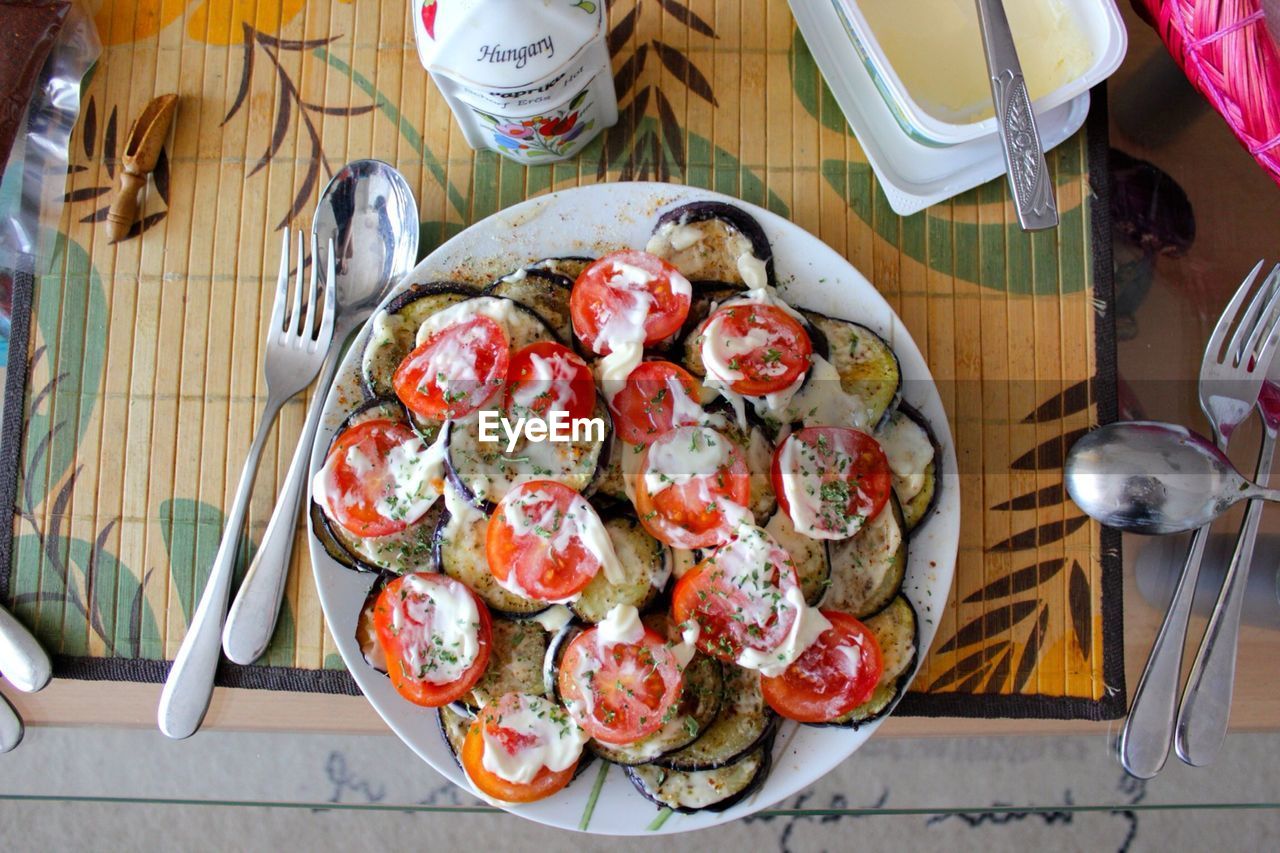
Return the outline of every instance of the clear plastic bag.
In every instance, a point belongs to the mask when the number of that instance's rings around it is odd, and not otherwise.
[[[18,289],[30,286],[31,276],[48,273],[52,259],[51,247],[41,243],[55,235],[63,207],[69,158],[68,151],[71,134],[79,115],[83,80],[101,53],[101,45],[93,18],[80,1],[72,4],[37,82],[28,107],[27,118],[16,137],[0,186],[0,366],[5,365],[10,331],[10,300]]]

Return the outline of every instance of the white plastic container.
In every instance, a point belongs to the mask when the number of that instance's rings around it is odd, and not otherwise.
[[[904,131],[915,140],[933,146],[954,145],[996,133],[995,116],[974,120],[959,120],[940,109],[928,109],[910,92],[883,49],[857,0],[825,0],[834,4],[862,61],[880,93]],[[1034,108],[1039,114],[1071,101],[1111,75],[1121,65],[1127,46],[1127,34],[1114,0],[1058,0],[1077,25],[1088,47],[1090,59],[1085,70],[1050,92],[1035,99]],[[955,45],[955,51],[971,51],[981,58],[983,48],[975,28],[971,44]],[[927,26],[920,8],[909,2],[900,4],[903,15],[915,17],[921,26]],[[1042,45],[1029,46],[1019,43],[1020,52],[1047,48]],[[1005,0],[1008,5],[1026,0]]]
[[[574,157],[596,134],[617,121],[617,104],[605,35],[604,0],[409,0],[418,54],[453,112],[469,145],[476,149],[490,149],[519,162],[535,165]]]

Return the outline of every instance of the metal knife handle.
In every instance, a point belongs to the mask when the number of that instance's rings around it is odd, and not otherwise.
[[[46,686],[53,673],[49,657],[35,638],[18,619],[0,605],[0,673],[16,688],[24,692],[35,692]]]
[[[274,509],[254,558],[230,608],[222,634],[222,647],[227,657],[235,663],[250,664],[263,654],[272,638],[279,613],[292,552],[300,505],[307,490],[307,473],[316,432],[329,386],[336,371],[343,340],[335,334],[319,378],[296,449]]]
[[[1178,756],[1185,762],[1194,766],[1207,766],[1216,755],[1227,732],[1232,700],[1239,630],[1249,571],[1264,504],[1254,500],[1248,505],[1242,530],[1184,690],[1177,720],[1175,745]],[[1276,443],[1276,430],[1268,428],[1260,453],[1255,480],[1264,483],[1269,479]]]
[[[1028,231],[1057,227],[1059,220],[1053,188],[1031,102],[1002,0],[975,0],[992,89],[998,133],[1006,163],[1007,175],[1021,227]]]
[[[163,688],[157,712],[158,727],[170,738],[185,738],[197,732],[208,708],[221,649],[220,641],[238,548],[262,450],[283,401],[271,395],[265,405],[259,425],[248,454],[210,573],[199,603]]]
[[[1173,736],[1184,644],[1198,576],[1210,528],[1206,527],[1194,531],[1185,563],[1177,583],[1173,599],[1162,623],[1146,665],[1140,678],[1119,741],[1120,762],[1130,774],[1139,778],[1151,778],[1161,770],[1167,758]]]
[[[23,738],[24,732],[24,724],[19,714],[2,694],[0,694],[0,753],[5,753],[15,748]]]

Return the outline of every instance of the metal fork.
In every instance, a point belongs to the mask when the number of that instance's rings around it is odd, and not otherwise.
[[[1199,380],[1200,405],[1211,425],[1218,448],[1225,451],[1234,431],[1254,408],[1277,348],[1276,328],[1280,318],[1280,277],[1275,269],[1250,298],[1250,293],[1264,262],[1259,262],[1241,285],[1221,317],[1205,349]],[[1196,583],[1210,528],[1206,526],[1195,532],[1171,602],[1137,686],[1118,744],[1121,763],[1130,774],[1140,778],[1151,778],[1165,765],[1173,736],[1184,646]]]
[[[1240,621],[1248,575],[1262,513],[1263,502],[1249,502],[1242,528],[1219,594],[1185,686],[1178,714],[1175,745],[1178,756],[1189,765],[1202,766],[1209,764],[1216,755],[1226,734],[1232,698]],[[1265,484],[1270,476],[1280,425],[1280,362],[1273,362],[1259,393],[1257,405],[1265,429],[1254,480]],[[1268,275],[1267,284],[1275,284],[1280,277],[1280,264]]]
[[[262,449],[282,405],[312,383],[319,371],[332,338],[335,310],[333,241],[329,241],[323,306],[318,333],[316,327],[319,257],[315,235],[311,239],[311,272],[308,296],[303,302],[304,236],[298,232],[296,275],[292,308],[288,306],[290,233],[285,231],[275,298],[265,346],[264,367],[268,393],[203,594],[163,689],[156,718],[161,732],[172,738],[187,738],[199,728],[210,702],[238,546]]]

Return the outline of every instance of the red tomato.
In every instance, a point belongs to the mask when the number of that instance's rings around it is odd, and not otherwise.
[[[481,315],[449,326],[432,335],[406,357],[393,374],[393,386],[397,395],[412,412],[427,420],[441,421],[465,416],[477,410],[496,394],[507,374],[509,362],[509,342],[501,327],[491,318]]]
[[[487,524],[486,553],[491,573],[502,583],[513,579],[528,598],[544,601],[562,600],[580,592],[601,568],[601,562],[587,547],[581,534],[586,525],[600,523],[593,508],[572,488],[556,481],[534,480],[518,485],[504,496]]]
[[[404,519],[381,514],[378,502],[394,492],[394,479],[385,462],[392,449],[405,443],[421,441],[405,423],[387,419],[365,421],[347,429],[337,438],[329,452],[322,472],[323,494],[318,495],[328,514],[354,536],[366,538],[390,535],[405,529],[409,523]],[[348,458],[352,450],[360,460],[360,471],[354,469]]]
[[[601,340],[603,330],[616,331],[649,345],[669,337],[679,330],[687,317],[691,300],[691,285],[675,267],[660,258],[642,251],[626,250],[605,256],[584,269],[577,279],[571,292],[570,311],[574,332],[591,351],[604,356],[611,351],[608,340]]]
[[[682,676],[678,662],[662,636],[647,627],[639,643],[613,643],[599,649],[599,628],[592,627],[579,634],[566,649],[559,670],[559,689],[570,712],[586,732],[601,742],[613,744],[630,744],[660,729],[665,724],[669,710],[678,700],[682,685]]]
[[[841,539],[854,536],[865,523],[878,515],[888,500],[892,486],[891,472],[883,450],[873,437],[856,429],[841,427],[810,427],[794,432],[775,449],[771,467],[771,478],[781,507],[788,515],[798,531],[814,538]]]
[[[770,707],[786,718],[809,723],[831,722],[867,701],[875,690],[883,671],[881,651],[874,635],[858,620],[848,614],[822,609],[822,614],[832,625],[779,676],[761,678],[763,696]]]
[[[567,347],[553,341],[539,341],[522,348],[511,357],[507,373],[507,386],[504,408],[511,418],[534,416],[546,419],[549,412],[565,411],[571,421],[592,417],[596,399],[595,383],[590,368],[583,359]]]
[[[677,426],[695,425],[702,422],[704,412],[701,408],[702,388],[699,382],[682,368],[668,361],[646,361],[637,366],[628,377],[624,385],[609,401],[609,407],[614,417],[614,427],[619,437],[631,444],[649,444],[660,435]]]
[[[749,396],[760,396],[780,391],[789,387],[808,370],[812,353],[812,343],[802,324],[783,309],[773,305],[760,303],[745,303],[720,308],[709,317],[704,330],[716,324],[715,331],[703,343],[704,351],[709,348],[714,350],[730,371],[717,377],[727,382],[732,391]],[[707,363],[708,372],[713,372],[712,365]]]
[[[635,506],[642,525],[656,538],[675,548],[700,548],[713,546],[728,540],[750,501],[750,472],[743,453],[732,440],[711,428],[686,426],[669,430],[651,443],[645,452],[634,482]],[[664,485],[653,492],[648,482],[651,477]]]
[[[491,622],[487,607],[473,592],[460,582],[444,575],[420,573],[397,578],[386,585],[374,605],[373,619],[379,642],[385,654],[387,672],[393,685],[402,696],[418,705],[433,707],[442,706],[465,696],[482,676],[489,660],[491,643]],[[466,595],[474,603],[478,616],[476,623],[477,650],[470,664],[460,668],[463,650],[459,642],[448,638],[457,630],[456,626],[443,625],[432,592],[452,596]]]
[[[791,555],[760,528],[750,528],[720,547],[680,578],[672,592],[672,617],[678,625],[691,621],[698,626],[697,646],[707,653],[728,662],[737,662],[745,648],[768,656],[783,643],[798,615],[797,609],[785,599],[786,593],[799,585]]]
[[[507,694],[483,708],[467,732],[459,758],[464,770],[478,789],[492,798],[506,802],[523,803],[544,799],[564,788],[573,778],[577,763],[557,772],[543,766],[528,783],[512,782],[486,769],[483,763],[484,752],[487,747],[484,734],[487,730],[491,740],[499,742],[497,748],[506,750],[512,755],[537,745],[537,737],[501,725],[504,713],[509,712],[513,699],[519,699],[518,694]]]

